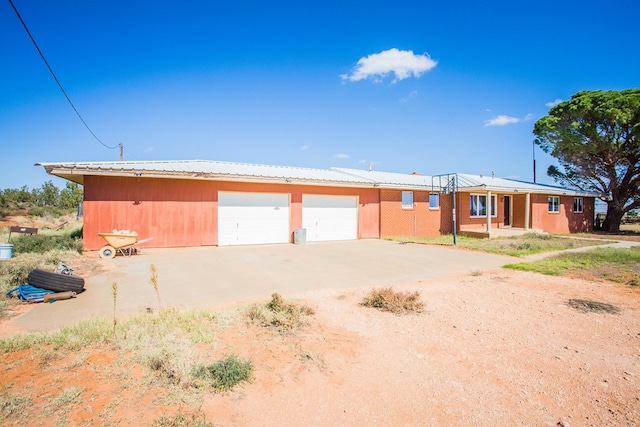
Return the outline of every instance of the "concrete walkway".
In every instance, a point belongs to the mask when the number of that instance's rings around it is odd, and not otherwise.
[[[258,299],[266,301],[275,291],[286,297],[311,290],[391,286],[454,276],[495,269],[519,258],[426,245],[403,244],[381,240],[359,240],[341,242],[223,247],[208,247],[165,249],[145,249],[138,255],[102,261],[116,267],[112,271],[86,279],[86,291],[74,299],[48,304],[38,304],[15,321],[16,328],[26,331],[53,330],[85,319],[98,318],[110,319],[113,315],[112,283],[118,283],[117,316],[122,317],[158,306],[158,300],[150,280],[150,265],[155,265],[158,272],[158,287],[164,307],[184,306],[200,309],[217,309]]]

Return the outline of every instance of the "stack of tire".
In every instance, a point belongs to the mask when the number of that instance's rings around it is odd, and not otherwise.
[[[56,293],[63,292],[70,292],[81,293],[84,289],[84,279],[80,277],[62,274],[39,269],[34,269],[28,276],[27,283],[33,286],[41,289],[50,290]]]

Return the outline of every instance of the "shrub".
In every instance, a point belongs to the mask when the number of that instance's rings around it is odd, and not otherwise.
[[[363,300],[362,305],[369,307],[376,308],[382,311],[387,311],[396,314],[406,314],[411,312],[418,313],[424,311],[424,303],[420,300],[420,296],[419,292],[396,292],[390,287],[386,288],[374,289]]]
[[[22,257],[0,262],[0,292],[2,297],[9,290],[27,282],[27,275],[33,270],[37,268],[42,268],[45,264],[40,256],[23,256]]]
[[[214,363],[209,365],[199,364],[193,370],[193,376],[197,378],[206,380],[218,391],[230,390],[236,385],[250,379],[253,368],[253,362],[249,359],[245,360],[241,359],[235,354],[231,354]]]
[[[83,249],[83,245],[82,240],[66,235],[56,236],[57,235],[36,234],[34,235],[20,235],[14,240],[12,240],[13,246],[13,250],[15,254],[34,253],[44,254],[46,252],[54,250],[68,250],[75,251],[81,254]]]
[[[282,333],[306,325],[306,317],[315,314],[314,310],[306,305],[302,305],[286,302],[278,293],[274,293],[270,302],[263,306],[255,305],[251,306],[247,312],[247,317],[252,321],[256,322],[262,326],[275,328]]]
[[[64,210],[56,207],[48,206],[41,207],[33,207],[28,210],[28,215],[31,216],[44,217],[48,217],[59,218],[65,214]]]

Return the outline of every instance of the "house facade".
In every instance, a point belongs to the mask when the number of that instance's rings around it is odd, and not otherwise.
[[[587,231],[593,228],[594,195],[553,187],[502,179],[458,174],[431,176],[338,168],[316,169],[194,160],[189,161],[39,163],[50,174],[84,185],[84,245],[89,250],[100,249],[106,242],[97,234],[119,230],[135,230],[141,238],[153,237],[144,247],[165,247],[292,243],[302,230],[305,241],[347,240],[398,237],[429,237],[459,231],[491,237],[497,230],[513,228],[558,233]]]

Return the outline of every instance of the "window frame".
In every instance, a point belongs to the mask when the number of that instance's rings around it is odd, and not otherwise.
[[[582,197],[574,197],[573,206],[573,212],[576,213],[584,213],[584,198]]]
[[[414,209],[414,195],[413,191],[402,191],[401,198],[401,206],[403,210],[410,210]],[[410,195],[410,205],[409,203],[405,203],[405,195]]]
[[[548,213],[560,213],[560,197],[558,196],[548,196]],[[554,202],[555,199],[555,204]]]
[[[487,216],[486,212],[487,206],[487,194],[473,193],[470,196],[470,218],[486,218]],[[487,208],[491,210],[491,218],[497,218],[498,214],[497,215],[498,208],[497,195],[493,194],[492,193],[490,206]],[[481,198],[484,198],[485,210],[485,214],[479,213],[481,212],[480,207],[481,206],[480,201]],[[474,214],[474,205],[473,198],[477,199],[475,204],[477,207]]]
[[[436,210],[440,208],[440,197],[439,199],[440,194],[438,193],[430,193],[429,196],[429,209],[431,209]],[[435,202],[436,202],[435,205],[432,205],[432,197]]]

